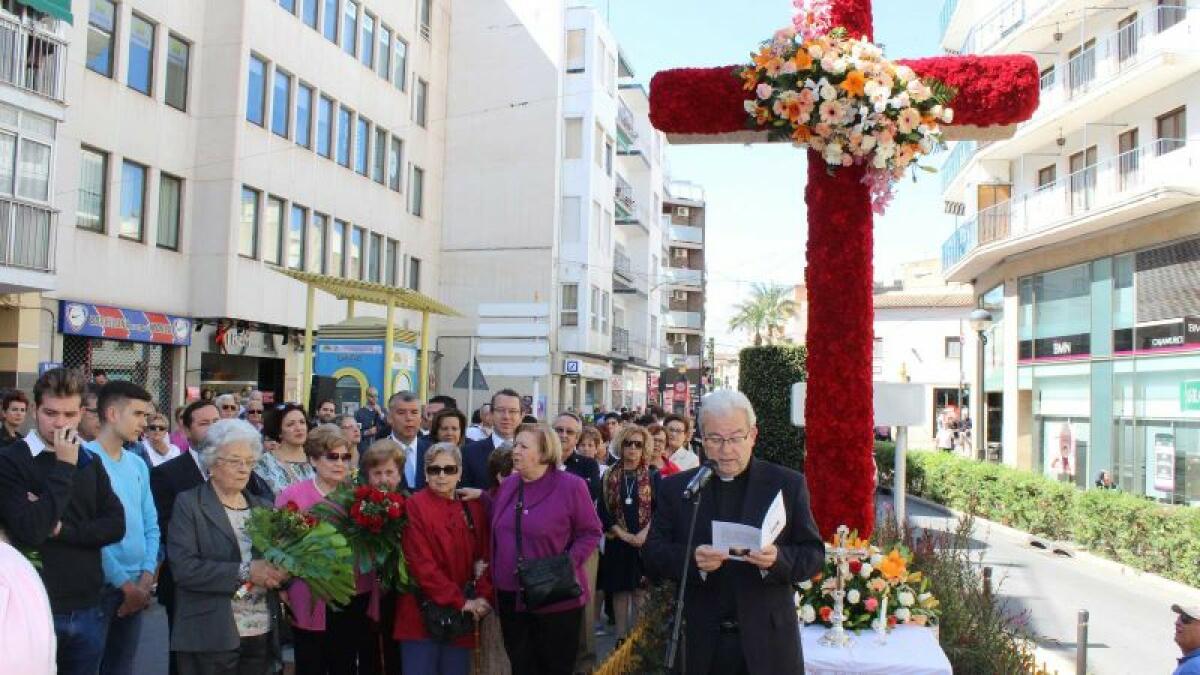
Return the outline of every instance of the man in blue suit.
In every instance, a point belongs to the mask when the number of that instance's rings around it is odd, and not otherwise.
[[[519,393],[511,389],[501,389],[492,396],[491,405],[493,420],[493,432],[491,436],[468,444],[462,451],[464,472],[461,486],[466,487],[485,489],[489,486],[490,479],[487,468],[489,457],[494,450],[506,444],[511,445],[522,419],[522,400]]]
[[[418,396],[410,391],[401,391],[392,395],[388,402],[388,414],[392,440],[402,447],[405,454],[405,464],[402,468],[404,479],[404,485],[414,492],[425,487],[424,464],[424,453],[431,444],[430,437],[420,437],[421,408]]]

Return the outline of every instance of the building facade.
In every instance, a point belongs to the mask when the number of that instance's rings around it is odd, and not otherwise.
[[[666,236],[664,255],[667,267],[664,271],[666,343],[661,381],[663,407],[670,411],[690,413],[705,391],[710,374],[705,357],[706,283],[705,263],[706,201],[704,189],[692,183],[673,181],[668,186],[662,209],[662,221]]]
[[[1092,485],[1101,471],[1112,472],[1120,489],[1168,502],[1200,504],[1200,319],[1200,217],[1196,144],[1191,138],[1199,107],[1200,59],[1193,42],[1200,17],[1181,0],[1123,3],[1096,3],[1068,0],[995,3],[950,0],[944,13],[943,47],[960,52],[1024,52],[1036,56],[1042,68],[1040,108],[1008,141],[985,144],[959,143],[943,168],[946,201],[964,204],[967,215],[942,248],[945,278],[973,284],[977,305],[989,309],[994,319],[983,354],[989,414],[984,434],[1002,441],[1003,461],[1082,486]]]
[[[443,168],[450,13],[445,0],[408,0],[400,3],[365,0],[210,0],[182,3],[159,0],[74,0],[74,23],[67,32],[76,56],[65,63],[66,109],[53,166],[52,208],[58,213],[55,286],[41,297],[40,359],[112,374],[145,385],[165,408],[208,388],[217,391],[259,387],[273,400],[300,399],[301,331],[305,321],[304,286],[270,269],[277,266],[426,290],[435,288],[442,212],[440,185]],[[318,293],[314,309],[318,325],[338,322],[349,314],[382,314],[382,308],[357,307]],[[400,311],[397,325],[420,329],[420,317]]]

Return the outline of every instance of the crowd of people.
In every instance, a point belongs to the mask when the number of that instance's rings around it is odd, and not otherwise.
[[[596,636],[610,631],[627,638],[653,576],[642,557],[663,480],[701,463],[691,445],[693,420],[660,411],[600,413],[586,420],[572,411],[539,422],[519,393],[505,388],[469,414],[449,396],[435,396],[423,404],[412,392],[399,392],[383,403],[373,388],[353,415],[339,414],[334,401],[316,401],[311,416],[299,403],[267,404],[259,392],[207,396],[166,414],[155,409],[152,396],[135,383],[98,377],[89,383],[75,370],[54,369],[39,377],[30,399],[16,390],[0,397],[0,521],[6,540],[0,558],[9,560],[9,543],[37,565],[36,585],[48,600],[50,639],[8,636],[6,654],[22,673],[132,673],[142,641],[142,619],[156,597],[167,613],[171,674],[270,673],[286,667],[297,673],[469,673],[587,673],[597,665]],[[406,494],[407,523],[400,543],[415,589],[400,594],[383,587],[374,571],[357,571],[354,595],[344,607],[327,607],[305,583],[264,559],[251,543],[246,524],[254,507],[313,509],[339,486],[361,484]],[[432,632],[430,618],[440,606],[474,619],[478,630],[446,637]],[[558,566],[557,588],[544,597],[530,591],[539,573]]]

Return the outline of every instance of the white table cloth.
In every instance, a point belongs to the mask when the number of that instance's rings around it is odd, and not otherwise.
[[[839,648],[821,646],[818,642],[826,630],[823,626],[801,627],[805,673],[812,675],[952,675],[951,665],[937,641],[935,632],[928,628],[916,626],[900,626],[890,632],[885,645],[878,645],[875,632],[850,633],[855,640],[849,647]]]

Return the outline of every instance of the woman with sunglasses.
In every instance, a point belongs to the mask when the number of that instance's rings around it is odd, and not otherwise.
[[[286,592],[285,601],[292,609],[296,671],[298,675],[318,675],[359,672],[355,667],[356,662],[371,663],[378,658],[377,643],[371,636],[368,615],[373,619],[378,619],[378,587],[372,574],[357,574],[356,579],[357,593],[347,606],[333,610],[322,601],[314,599],[308,586],[301,580],[294,580]],[[303,513],[324,499],[328,494],[349,480],[352,456],[349,441],[334,424],[319,425],[307,435],[304,450],[314,471],[313,479],[295,483],[278,494],[275,504],[278,509],[293,502]]]
[[[644,574],[640,553],[649,532],[655,494],[658,490],[659,472],[649,470],[648,459],[652,451],[652,438],[645,428],[633,424],[619,430],[612,445],[620,454],[620,460],[604,475],[599,514],[607,539],[599,570],[598,587],[612,596],[618,641],[626,639],[639,611]]]
[[[476,646],[474,631],[448,642],[434,642],[426,630],[421,611],[422,602],[458,610],[479,621],[491,611],[492,585],[487,569],[490,562],[490,529],[484,505],[479,500],[463,501],[456,498],[456,489],[461,476],[462,457],[459,447],[453,443],[439,442],[428,448],[424,457],[425,487],[412,496],[406,503],[408,521],[402,544],[409,570],[418,587],[417,592],[401,595],[397,603],[395,637],[401,644],[402,672],[436,675],[467,675],[471,665],[471,651]]]
[[[142,443],[144,450],[143,456],[151,469],[181,454],[181,450],[168,437],[167,417],[160,413],[154,413],[148,416]]]

